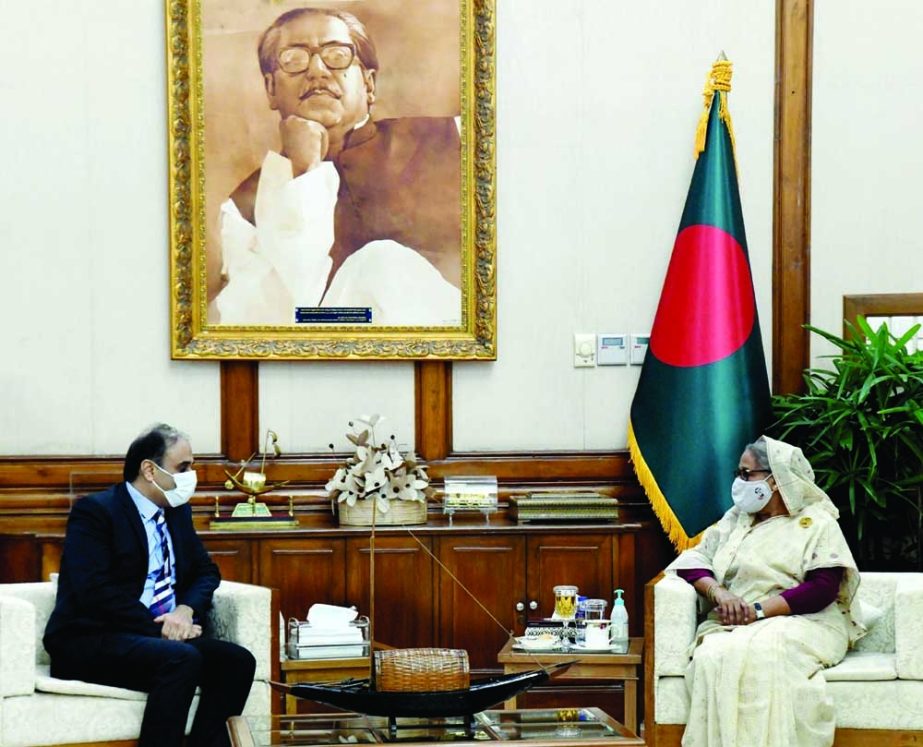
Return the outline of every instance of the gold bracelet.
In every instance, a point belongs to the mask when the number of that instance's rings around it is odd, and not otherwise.
[[[706,594],[706,598],[713,604],[715,604],[715,595],[720,587],[720,584],[716,582],[716,583],[708,587]]]

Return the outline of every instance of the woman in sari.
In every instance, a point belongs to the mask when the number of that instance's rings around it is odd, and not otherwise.
[[[816,747],[832,745],[835,731],[834,714],[822,670],[841,661],[848,647],[866,631],[851,612],[860,575],[837,522],[838,512],[826,494],[814,484],[813,471],[800,449],[764,436],[743,451],[731,490],[734,505],[717,523],[705,531],[699,545],[682,553],[668,568],[692,584],[713,609],[698,627],[692,660],[686,674],[691,707],[682,743],[685,747]]]

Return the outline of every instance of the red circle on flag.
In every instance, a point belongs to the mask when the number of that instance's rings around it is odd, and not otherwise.
[[[725,358],[741,347],[750,335],[755,320],[755,306],[748,261],[743,248],[732,235],[714,226],[692,225],[678,233],[651,334],[650,346],[653,354],[664,363],[683,367],[700,366]]]

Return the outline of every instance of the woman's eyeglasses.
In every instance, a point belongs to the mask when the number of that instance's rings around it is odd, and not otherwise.
[[[734,470],[734,477],[739,478],[745,481],[749,481],[752,474],[771,474],[771,470],[763,469],[756,469],[738,468]]]

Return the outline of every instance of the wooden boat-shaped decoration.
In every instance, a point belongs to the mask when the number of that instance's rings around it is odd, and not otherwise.
[[[500,703],[566,670],[573,664],[569,662],[540,669],[476,681],[464,689],[421,691],[384,691],[373,688],[368,680],[349,680],[335,684],[298,683],[290,685],[273,683],[276,687],[291,695],[367,715],[394,717],[449,717],[470,716]]]

